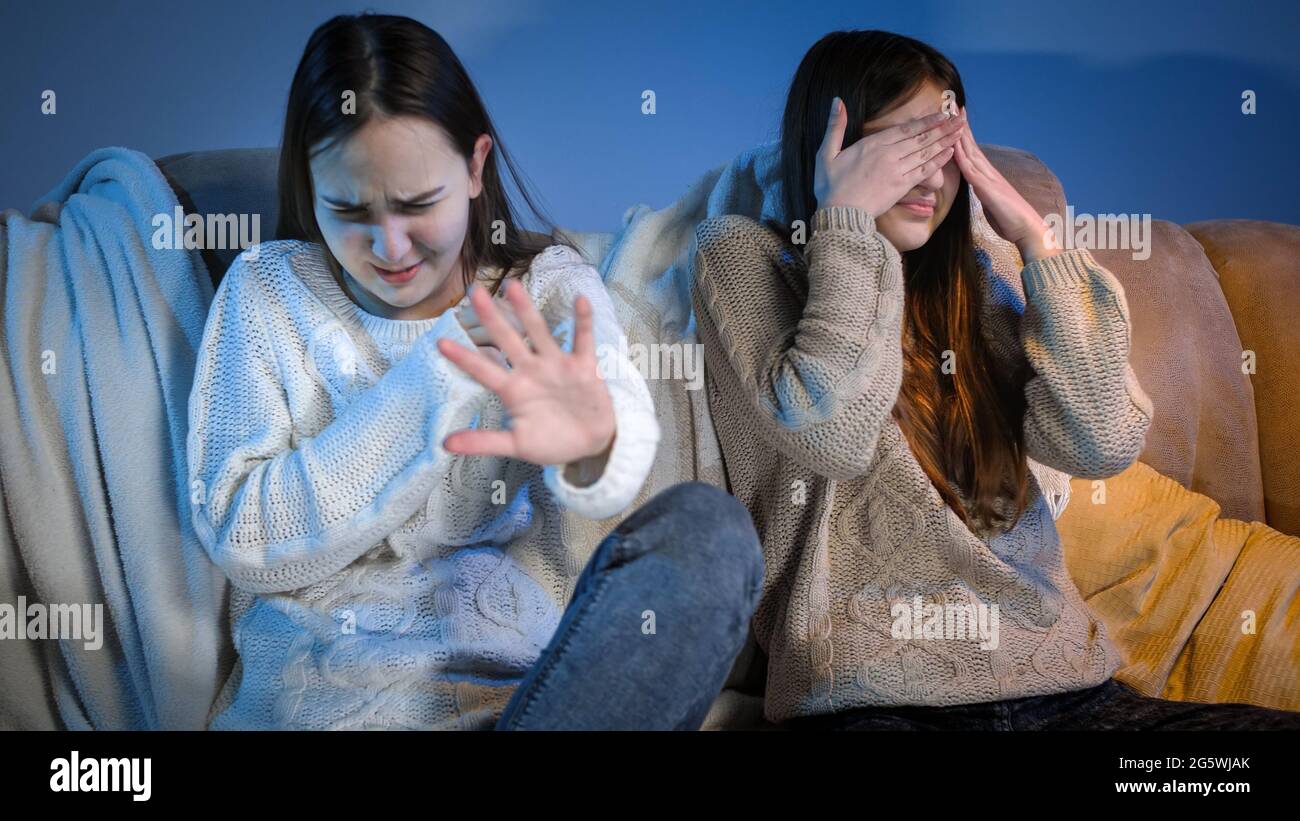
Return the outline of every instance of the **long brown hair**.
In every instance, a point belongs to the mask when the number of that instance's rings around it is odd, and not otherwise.
[[[1014,506],[1013,523],[1027,506],[1028,468],[1022,441],[1026,370],[1003,374],[996,365],[981,330],[982,278],[972,234],[968,183],[962,178],[946,218],[922,247],[902,253],[905,290],[902,384],[892,412],[919,463],[944,501],[971,527],[989,527],[1001,518],[997,500],[1010,499]],[[837,31],[823,37],[805,55],[790,86],[781,134],[782,224],[771,226],[792,242],[796,220],[807,226],[817,206],[813,188],[816,158],[835,95],[844,100],[849,122],[864,124],[906,100],[929,79],[955,93],[957,105],[965,106],[964,88],[958,70],[940,52],[917,40],[886,31]],[[862,128],[845,133],[845,148],[862,138]],[[952,351],[953,373],[943,373],[944,351]],[[949,485],[957,487],[967,501],[966,505]]]
[[[465,287],[471,285],[481,265],[502,271],[491,291],[495,293],[507,277],[524,273],[534,256],[551,244],[573,245],[546,216],[504,146],[469,75],[446,41],[436,32],[412,18],[368,13],[336,16],[319,26],[311,35],[295,73],[289,94],[281,144],[278,177],[279,212],[276,238],[308,240],[322,245],[334,276],[341,279],[341,266],[325,244],[314,214],[310,159],[363,127],[372,117],[419,116],[439,126],[468,163],[479,135],[487,133],[494,143],[482,169],[482,192],[471,200],[467,232],[460,254]],[[533,219],[545,232],[523,231],[498,167],[498,156]],[[355,112],[343,113],[345,91],[355,93]],[[499,219],[505,241],[492,243],[493,222]]]

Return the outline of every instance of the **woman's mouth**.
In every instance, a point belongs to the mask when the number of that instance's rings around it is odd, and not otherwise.
[[[395,271],[379,267],[372,264],[372,268],[379,274],[384,281],[393,284],[399,284],[407,282],[414,278],[422,266],[424,261],[422,260],[408,268]]]
[[[922,216],[933,216],[935,209],[934,204],[915,202],[900,202],[899,206],[913,213]]]

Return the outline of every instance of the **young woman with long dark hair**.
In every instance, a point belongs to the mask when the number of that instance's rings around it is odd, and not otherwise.
[[[1028,459],[1078,477],[1103,478],[1123,471],[1142,451],[1154,408],[1129,367],[1130,323],[1122,286],[1087,250],[1052,248],[1045,221],[982,154],[970,130],[962,81],[952,62],[923,42],[879,30],[829,33],[807,52],[790,86],[781,134],[782,218],[768,225],[738,214],[709,219],[696,230],[695,306],[706,357],[710,402],[732,490],[750,508],[764,545],[768,576],[753,626],[768,659],[765,715],[794,727],[875,728],[983,728],[1296,726],[1300,715],[1245,705],[1210,705],[1146,698],[1112,678],[1123,658],[1068,576],[1055,523]],[[1024,311],[1012,324],[994,312],[972,232],[972,190],[994,230],[1021,252]]]

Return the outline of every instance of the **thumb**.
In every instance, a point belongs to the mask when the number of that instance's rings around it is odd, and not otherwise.
[[[841,99],[837,96],[832,99],[829,121],[819,152],[824,159],[832,159],[840,153],[847,124],[847,118]]]

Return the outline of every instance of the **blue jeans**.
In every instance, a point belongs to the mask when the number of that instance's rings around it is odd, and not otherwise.
[[[516,690],[495,727],[499,730],[612,729],[645,730],[699,729],[748,636],[748,626],[762,588],[764,566],[760,542],[748,511],[737,499],[712,485],[689,481],[662,491],[621,523],[600,545],[583,571],[554,636]]]
[[[941,707],[909,706],[854,709],[827,715],[796,718],[782,724],[790,729],[819,730],[1203,730],[1300,729],[1300,713],[1238,703],[1205,703],[1168,700],[1145,696],[1113,677],[1098,686],[1076,691],[982,703]]]

